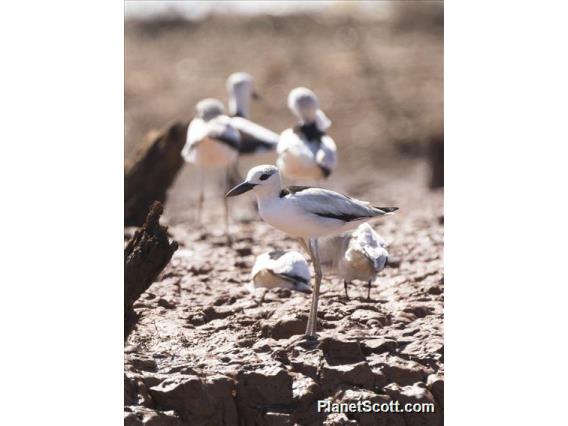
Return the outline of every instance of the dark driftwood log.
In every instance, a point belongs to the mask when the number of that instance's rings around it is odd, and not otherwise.
[[[159,225],[159,219],[163,211],[162,203],[154,202],[144,224],[136,233],[125,249],[125,278],[124,282],[125,340],[135,324],[137,319],[132,307],[134,303],[140,296],[152,283],[169,262],[173,254],[178,248],[177,242],[169,242],[166,226]]]
[[[432,138],[429,142],[429,160],[431,172],[430,179],[430,188],[434,189],[444,187],[444,139],[443,135],[439,135]]]
[[[154,201],[165,202],[167,191],[184,163],[180,152],[185,144],[188,122],[177,122],[163,129],[150,132],[144,142],[130,161],[125,164],[125,226],[141,226],[144,222],[146,215]]]

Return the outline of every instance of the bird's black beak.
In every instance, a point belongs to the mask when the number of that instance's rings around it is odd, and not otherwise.
[[[261,95],[258,92],[254,91],[252,93],[252,99],[257,101],[261,101],[263,99]]]
[[[249,191],[255,187],[256,185],[245,181],[236,186],[229,191],[225,196],[226,197],[230,197],[237,196]]]

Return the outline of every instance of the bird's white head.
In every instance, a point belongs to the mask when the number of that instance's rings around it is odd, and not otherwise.
[[[243,72],[236,72],[229,76],[226,84],[229,95],[229,111],[230,115],[236,115],[248,118],[250,111],[250,99],[260,99],[260,96],[256,92],[254,88],[254,79],[250,74]]]
[[[208,121],[220,115],[224,114],[224,107],[222,102],[216,99],[212,98],[207,98],[198,102],[195,108],[196,113],[196,117],[200,118],[206,121]]]
[[[331,122],[319,107],[319,101],[314,92],[309,89],[302,87],[297,87],[290,92],[288,98],[288,106],[289,108],[302,124],[316,123],[317,126],[320,131],[324,131],[331,126]]]
[[[277,194],[281,191],[281,183],[279,169],[272,165],[260,165],[250,169],[244,182],[236,186],[227,193],[225,197],[231,197],[239,195],[252,190],[258,195]]]

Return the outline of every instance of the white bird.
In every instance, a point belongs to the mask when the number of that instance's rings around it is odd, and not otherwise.
[[[277,165],[285,177],[294,180],[308,179],[315,180],[328,177],[337,165],[337,148],[332,138],[324,132],[330,127],[331,122],[319,107],[319,102],[314,92],[306,88],[299,87],[292,90],[288,97],[288,106],[298,119],[298,124],[293,128],[285,130],[280,136],[277,149],[278,158]]]
[[[255,288],[273,288],[277,287],[306,292],[311,292],[310,282],[311,276],[308,264],[305,258],[298,251],[285,251],[277,250],[265,253],[257,257],[251,275],[252,281]]]
[[[197,103],[195,116],[191,121],[188,128],[186,143],[181,153],[185,161],[195,164],[199,169],[199,196],[197,208],[198,212],[198,220],[200,221],[204,198],[203,168],[224,168],[226,180],[228,180],[230,170],[236,162],[238,157],[240,144],[240,135],[236,128],[231,124],[231,119],[224,114],[224,106],[219,100],[208,98]],[[225,218],[225,228],[228,229],[228,205],[224,198]]]
[[[250,118],[250,100],[260,98],[254,89],[254,80],[250,74],[242,72],[237,72],[230,75],[227,80],[227,89],[229,96],[228,106],[231,119],[231,124],[239,131],[241,138],[241,144],[239,149],[240,155],[255,154],[265,152],[275,151],[279,140],[279,135],[272,131],[251,121]]]
[[[282,189],[279,169],[271,165],[261,165],[253,168],[248,172],[246,180],[227,193],[227,197],[237,196],[251,190],[255,193],[261,218],[274,227],[298,239],[311,258],[315,272],[315,283],[313,287],[313,295],[306,333],[307,338],[314,338],[316,334],[316,319],[322,273],[319,259],[318,242],[319,237],[337,234],[356,228],[360,224],[375,217],[386,215],[399,209],[395,207],[376,207],[366,202],[357,200],[333,191],[317,188],[295,186]]]
[[[367,299],[370,300],[370,292],[372,283],[380,271],[384,269],[388,261],[389,254],[386,248],[386,241],[367,223],[363,223],[356,229],[340,235],[323,238],[320,242],[320,260],[323,267],[337,274],[344,281],[345,295],[349,299],[347,287],[353,280],[359,280],[367,282]]]
[[[254,88],[254,79],[250,74],[243,72],[236,72],[227,77],[226,86],[229,96],[228,105],[229,115],[247,118],[250,118],[250,105],[252,99],[259,99],[260,97]]]

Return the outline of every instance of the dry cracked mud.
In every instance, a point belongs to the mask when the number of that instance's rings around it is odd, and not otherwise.
[[[428,191],[408,178],[387,186],[362,185],[361,173],[346,189],[349,194],[365,199],[397,203],[402,209],[395,215],[371,224],[389,243],[392,262],[378,277],[368,302],[363,282],[350,288],[351,301],[344,298],[342,281],[329,275],[324,278],[318,318],[319,341],[309,344],[303,339],[309,308],[310,295],[279,289],[269,291],[261,304],[246,289],[255,256],[272,249],[299,249],[296,242],[255,218],[250,199],[240,200],[239,207],[233,207],[233,218],[244,210],[254,220],[235,222],[230,226],[234,241],[231,248],[218,227],[222,221],[219,206],[205,210],[207,219],[201,227],[184,218],[170,226],[171,236],[181,245],[158,280],[133,305],[141,320],[125,344],[125,425],[132,425],[399,425],[443,425],[444,354],[443,329],[444,280],[443,272],[443,193]],[[319,413],[316,401],[325,399],[335,402],[355,402],[362,399],[374,402],[435,403],[435,413]]]

